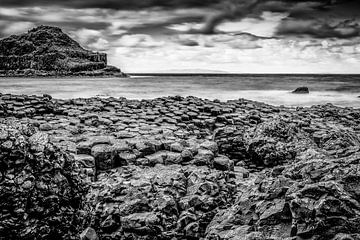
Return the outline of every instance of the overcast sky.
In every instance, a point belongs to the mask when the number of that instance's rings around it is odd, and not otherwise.
[[[317,1],[273,0],[107,0],[0,0],[0,38],[24,32],[31,28],[41,24],[58,26],[82,44],[85,48],[108,53],[109,64],[117,66],[126,72],[200,72],[265,73],[360,73],[360,1],[332,0]]]

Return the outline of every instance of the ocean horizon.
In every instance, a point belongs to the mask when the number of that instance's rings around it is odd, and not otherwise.
[[[330,103],[341,107],[360,107],[360,75],[354,74],[245,74],[215,73],[130,73],[130,78],[74,77],[63,77],[55,78],[51,77],[35,78],[0,78],[1,93],[36,95],[49,94],[55,98],[64,99],[98,97],[124,97],[130,99],[152,99],[167,96],[194,96],[209,99],[218,99],[222,101],[243,98],[273,105],[298,106],[307,106]],[[291,93],[295,88],[305,86],[310,90],[310,94],[295,94]]]

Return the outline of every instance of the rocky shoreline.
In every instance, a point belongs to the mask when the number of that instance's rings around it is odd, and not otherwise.
[[[193,97],[167,97],[149,100],[130,100],[123,98],[53,99],[49,95],[35,96],[0,94],[0,200],[0,235],[12,239],[204,239],[212,240],[225,239],[275,239],[316,239],[320,240],[360,239],[360,109],[336,107],[330,104],[296,108],[278,107],[243,99],[224,102]]]

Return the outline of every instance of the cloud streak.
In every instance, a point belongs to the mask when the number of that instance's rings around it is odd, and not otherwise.
[[[54,0],[50,1],[46,0],[16,0],[18,1],[10,0],[2,0],[1,2],[2,6],[18,7],[21,6],[50,6],[48,5],[57,6],[61,6],[73,8],[93,8],[116,9],[116,10],[123,9],[132,9],[147,8],[156,6],[169,7],[195,7],[206,6],[218,3],[222,0],[148,0],[144,1],[142,0],[138,1],[118,0],[62,0]]]
[[[356,37],[360,35],[360,25],[356,22],[348,20],[341,21],[335,25],[330,25],[329,23],[316,21],[317,20],[291,20],[291,19],[283,22],[278,28],[277,33],[281,35],[293,35],[297,36],[302,35],[309,35],[318,38],[333,38],[331,37],[340,38],[349,38]]]

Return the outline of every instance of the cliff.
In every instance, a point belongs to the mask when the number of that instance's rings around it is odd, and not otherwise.
[[[107,55],[103,53],[93,52],[85,49],[61,30],[60,28],[48,26],[40,26],[20,35],[13,35],[7,38],[0,40],[0,76],[37,76],[42,75],[47,76],[72,75],[87,76],[106,75],[127,76],[117,68],[107,65]]]

